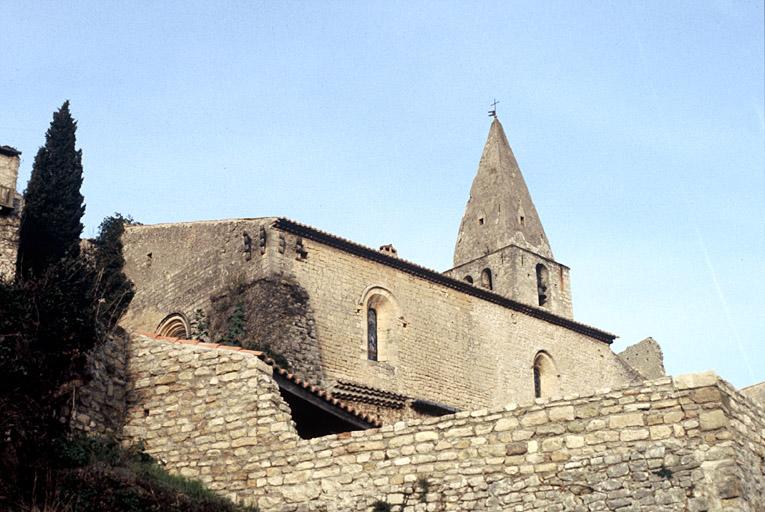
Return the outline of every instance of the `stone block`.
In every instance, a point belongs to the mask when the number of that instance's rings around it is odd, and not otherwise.
[[[561,407],[553,407],[549,409],[549,417],[550,421],[566,421],[574,419],[574,406],[563,406]]]
[[[537,411],[532,411],[525,414],[520,421],[521,425],[525,427],[541,425],[548,421],[547,412],[544,410]]]
[[[620,429],[622,428],[636,426],[644,426],[644,421],[643,414],[635,412],[633,413],[628,413],[611,416],[609,419],[609,424],[610,428]]]
[[[729,424],[728,418],[722,410],[719,409],[706,412],[702,412],[699,416],[699,422],[701,430],[704,431],[727,427]]]
[[[515,442],[506,444],[506,455],[510,456],[517,455],[525,454],[527,451],[527,443],[523,442]]]
[[[676,389],[681,390],[690,389],[708,386],[714,386],[721,380],[717,374],[712,371],[707,371],[705,372],[681,375],[679,376],[673,377],[673,383]]]

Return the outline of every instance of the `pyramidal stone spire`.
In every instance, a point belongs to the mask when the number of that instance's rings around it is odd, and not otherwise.
[[[476,259],[509,245],[516,245],[546,258],[553,259],[553,254],[519,167],[500,122],[496,117],[492,122],[476,175],[471,186],[470,195],[462,220],[454,253],[454,267],[458,266]]]

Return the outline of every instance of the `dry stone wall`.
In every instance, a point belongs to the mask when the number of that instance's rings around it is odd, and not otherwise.
[[[753,511],[762,510],[765,485],[762,462],[764,444],[762,414],[739,396],[731,401],[744,404],[734,413],[727,404],[737,393],[712,374],[675,379],[666,378],[636,386],[595,395],[520,407],[515,406],[462,413],[446,418],[397,424],[374,432],[354,433],[348,437],[334,436],[311,442],[297,440],[262,455],[263,468],[250,475],[256,479],[255,495],[262,509],[284,511],[310,510],[321,511],[370,510],[378,499],[406,511],[445,510],[591,511],[600,510],[639,511]]]
[[[190,345],[135,336],[131,343],[129,414],[125,434],[128,441],[144,441],[148,451],[164,461],[171,471],[199,479],[237,500],[256,504],[264,511],[370,511],[378,500],[404,511],[522,510],[527,511],[760,511],[765,505],[765,411],[712,374],[669,377],[595,394],[464,412],[445,417],[401,422],[378,429],[305,440],[299,438],[267,367],[252,354],[215,346]]]
[[[0,208],[0,280],[10,281],[14,278],[16,265],[18,246],[18,235],[20,224],[20,219],[19,214],[16,210],[8,211],[2,211]]]
[[[663,362],[663,354],[660,346],[653,338],[649,337],[640,342],[630,346],[618,354],[618,356],[647,379],[653,379],[662,377],[666,374]]]
[[[88,355],[88,368],[91,378],[86,384],[74,390],[73,406],[69,416],[72,427],[81,432],[103,435],[120,438],[124,424],[126,410],[128,335],[120,330],[94,349]]]
[[[20,224],[20,214],[22,206],[21,196],[16,192],[17,176],[20,163],[19,152],[7,146],[0,146],[0,280],[12,280],[15,276],[18,242],[18,232]]]
[[[271,376],[272,368],[248,352],[242,352],[235,347],[222,347],[216,344],[186,344],[133,335],[129,348],[129,388],[127,398],[127,418],[123,433],[127,443],[144,443],[148,451],[175,473],[203,481],[211,488],[228,496],[242,498],[250,494],[248,474],[254,469],[247,461],[257,446],[280,446],[285,439],[294,439],[297,434],[291,422],[289,407],[281,398],[277,386]]]

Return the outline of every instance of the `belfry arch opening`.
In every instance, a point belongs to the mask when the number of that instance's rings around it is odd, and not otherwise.
[[[173,313],[164,318],[159,324],[155,332],[160,336],[165,336],[183,339],[188,339],[190,335],[189,323],[184,315],[180,313]]]
[[[532,369],[533,373],[533,386],[535,398],[547,398],[559,394],[560,387],[559,382],[559,375],[555,364],[551,356],[546,351],[540,351],[535,356]]]
[[[546,266],[540,263],[536,265],[536,276],[538,300],[539,306],[545,306],[549,299],[549,272]]]
[[[486,268],[481,273],[481,286],[489,290],[493,290],[493,285],[492,274],[490,269]]]

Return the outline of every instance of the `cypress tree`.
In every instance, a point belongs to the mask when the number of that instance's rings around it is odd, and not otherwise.
[[[65,257],[78,257],[80,238],[83,227],[81,221],[85,208],[80,190],[82,182],[82,151],[76,149],[76,121],[71,117],[68,99],[55,114],[46,135],[45,145],[40,148],[36,155],[30,180],[24,194],[25,205],[22,213],[18,257],[18,275],[25,277],[42,274],[48,267]]]
[[[130,216],[124,217],[119,212],[104,219],[99,228],[99,233],[94,242],[94,258],[95,268],[98,274],[97,278],[96,291],[99,301],[98,315],[101,328],[109,332],[125,311],[134,295],[134,287],[132,282],[128,279],[123,270],[125,262],[123,254],[123,245],[121,239],[126,226],[135,223]]]

